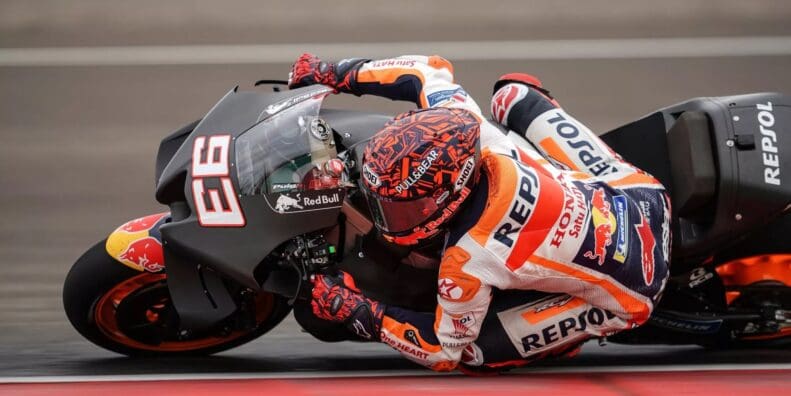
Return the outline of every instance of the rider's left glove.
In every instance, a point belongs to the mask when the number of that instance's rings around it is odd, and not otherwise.
[[[312,299],[311,304],[314,315],[325,320],[344,323],[348,328],[362,338],[368,340],[379,340],[379,334],[385,307],[384,305],[366,297],[357,289],[351,276],[343,271],[336,275],[315,275],[313,282]]]
[[[315,84],[321,84],[330,86],[335,88],[337,81],[337,77],[335,73],[335,65],[331,63],[323,61],[316,56],[308,53],[303,53],[293,65],[289,77],[288,84],[289,88],[295,88],[307,86]]]
[[[358,58],[345,59],[337,63],[327,62],[322,60],[313,54],[303,53],[296,61],[293,65],[289,75],[288,86],[292,89],[317,84],[325,85],[334,88],[336,93],[341,92],[353,93],[351,85],[355,78],[359,66],[369,60]]]

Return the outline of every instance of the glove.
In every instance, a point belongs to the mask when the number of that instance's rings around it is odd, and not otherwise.
[[[345,59],[336,64],[323,61],[316,56],[308,53],[303,53],[293,65],[289,75],[288,86],[292,89],[317,84],[322,84],[334,88],[336,93],[340,92],[355,93],[352,89],[352,82],[356,80],[357,71],[361,65],[369,61],[368,59],[356,58]]]
[[[317,84],[327,85],[336,88],[337,82],[337,78],[334,64],[323,61],[316,56],[308,53],[303,53],[293,65],[289,76],[288,85],[290,89]]]
[[[338,275],[317,275],[312,279],[313,285],[311,306],[315,316],[328,321],[344,323],[348,328],[362,338],[368,340],[378,340],[384,312],[384,305],[366,297],[357,289],[351,276],[340,271]]]

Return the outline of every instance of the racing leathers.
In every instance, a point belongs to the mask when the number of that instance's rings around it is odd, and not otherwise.
[[[645,323],[659,299],[669,273],[670,203],[662,185],[653,177],[624,161],[586,127],[563,110],[534,77],[522,74],[505,75],[498,83],[491,103],[492,121],[485,119],[475,101],[454,81],[452,64],[439,56],[405,56],[373,61],[354,59],[324,65],[314,80],[333,85],[340,91],[358,95],[369,94],[414,102],[419,108],[442,107],[465,109],[480,121],[482,171],[480,179],[460,214],[452,221],[440,266],[437,291],[438,307],[433,315],[390,306],[377,305],[374,319],[379,339],[412,360],[436,370],[451,370],[461,362],[470,365],[501,365],[505,355],[511,365],[571,349],[588,338],[607,335]],[[544,292],[539,297],[490,312],[493,292],[516,289]],[[497,322],[498,342],[511,348],[513,352],[488,351],[479,338],[484,319]],[[502,131],[502,126],[524,137],[530,144],[517,144]],[[327,295],[323,285],[313,296]]]

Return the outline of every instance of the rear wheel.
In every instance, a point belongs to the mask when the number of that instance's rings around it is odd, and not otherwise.
[[[729,309],[757,311],[765,313],[766,320],[750,322],[734,341],[734,346],[745,347],[772,346],[791,346],[791,254],[775,254],[771,255],[761,255],[738,259],[719,266],[716,269],[726,288],[726,300]]]
[[[179,330],[178,317],[172,304],[167,286],[167,276],[163,273],[139,272],[118,262],[107,254],[102,241],[91,248],[74,264],[65,281],[63,295],[64,308],[71,323],[79,333],[95,344],[112,351],[131,356],[174,355],[206,355],[230,349],[248,342],[271,330],[289,313],[290,309],[285,297],[263,292],[249,297],[246,304],[234,316],[210,331],[195,333]]]

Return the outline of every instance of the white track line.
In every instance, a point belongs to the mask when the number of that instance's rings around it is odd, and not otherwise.
[[[58,376],[0,377],[0,384],[41,383],[107,382],[125,381],[130,382],[153,381],[214,380],[294,379],[349,378],[450,376],[462,374],[457,372],[445,374],[437,373],[427,370],[400,370],[398,371],[345,371],[333,372],[323,371],[311,372],[307,371],[299,372],[267,373],[217,373],[195,374],[102,375],[84,376]],[[701,365],[678,365],[579,367],[538,367],[522,369],[505,375],[555,374],[571,374],[614,373],[681,372],[708,372],[731,371],[772,370],[791,370],[791,362],[781,364],[723,364]]]
[[[304,43],[248,45],[203,45],[35,48],[0,48],[0,66],[89,66],[255,64],[290,63],[302,52],[313,52],[327,59],[337,59],[356,56],[378,58],[414,53],[428,54],[435,53],[455,61],[484,60],[550,60],[729,57],[760,56],[791,56],[791,36],[763,36],[759,37],[709,37],[687,38],[538,40],[506,41],[410,42],[345,43]]]

